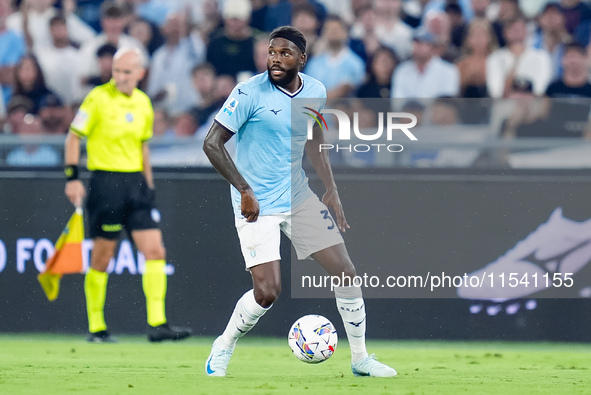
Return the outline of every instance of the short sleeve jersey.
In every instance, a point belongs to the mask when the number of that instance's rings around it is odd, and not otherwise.
[[[143,170],[143,157],[142,144],[152,138],[154,114],[149,97],[137,88],[130,97],[118,90],[113,80],[109,82],[94,88],[85,98],[70,126],[70,130],[77,135],[87,139],[88,169],[92,171],[97,170],[119,172],[138,172]]]
[[[291,93],[275,85],[269,80],[268,73],[264,72],[236,86],[216,116],[215,121],[231,133],[236,134],[236,167],[251,187],[259,202],[260,215],[265,215],[290,211],[314,194],[308,186],[308,180],[302,167],[302,161],[307,137],[305,109],[292,105],[292,99],[307,99],[296,103],[309,103],[305,106],[320,112],[326,101],[326,89],[322,83],[302,73],[298,74],[302,84],[298,91]],[[234,211],[237,216],[241,215],[241,195],[232,185],[231,192]],[[292,109],[297,112],[292,120]]]

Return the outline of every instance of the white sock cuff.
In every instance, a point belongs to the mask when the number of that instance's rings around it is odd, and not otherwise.
[[[344,299],[353,299],[362,298],[362,291],[360,287],[351,286],[345,287],[344,287],[339,286],[334,288],[335,297],[337,298]]]
[[[245,293],[241,299],[243,304],[243,309],[249,314],[254,317],[259,317],[265,314],[272,306],[272,305],[266,308],[259,305],[256,301],[254,295],[254,288]]]

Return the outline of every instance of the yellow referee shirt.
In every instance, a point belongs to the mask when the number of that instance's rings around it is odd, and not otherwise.
[[[96,87],[85,98],[70,127],[71,131],[79,136],[87,139],[87,168],[92,171],[97,170],[120,172],[138,172],[143,170],[142,144],[152,138],[154,114],[149,97],[137,88],[129,97],[117,89],[115,82],[111,80],[110,82]]]

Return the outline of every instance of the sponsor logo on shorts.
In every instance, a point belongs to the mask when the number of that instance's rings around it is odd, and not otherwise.
[[[152,220],[156,223],[160,223],[161,219],[161,214],[158,209],[154,208],[151,211],[151,216]]]
[[[105,232],[117,232],[121,230],[122,228],[122,224],[103,224],[101,227],[101,229]]]

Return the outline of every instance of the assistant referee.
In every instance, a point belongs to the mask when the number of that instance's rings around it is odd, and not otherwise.
[[[162,240],[162,234],[158,226],[160,215],[154,204],[154,186],[149,156],[148,142],[152,136],[154,115],[150,99],[136,87],[144,75],[146,59],[139,49],[122,48],[114,55],[111,81],[95,88],[87,95],[70,127],[65,143],[65,172],[67,180],[64,193],[75,206],[80,207],[86,194],[84,185],[78,177],[81,137],[87,140],[87,167],[92,173],[86,205],[90,224],[90,235],[94,243],[89,270],[86,274],[84,283],[90,334],[88,342],[113,342],[104,319],[104,308],[108,275],[106,271],[115,250],[121,230],[125,228],[140,252],[145,256],[146,262],[142,280],[147,305],[148,337],[149,341],[178,340],[191,335],[190,329],[169,326],[165,314],[165,300],[167,281],[165,270],[165,250]]]

